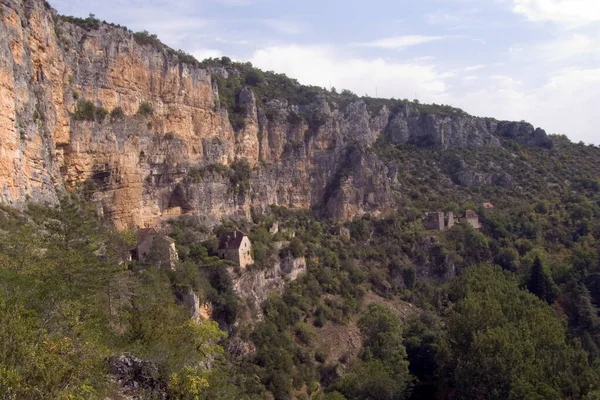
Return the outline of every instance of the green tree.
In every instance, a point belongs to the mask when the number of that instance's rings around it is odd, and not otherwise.
[[[484,266],[470,267],[450,288],[455,305],[447,321],[447,340],[443,351],[439,353],[438,359],[447,384],[455,388],[458,399],[582,398],[588,393],[598,388],[599,380],[598,372],[593,370],[588,363],[587,357],[580,347],[567,344],[564,325],[549,306],[528,292],[520,289],[516,278],[498,267]]]
[[[557,296],[557,289],[552,280],[544,270],[542,263],[539,256],[536,256],[532,268],[530,276],[527,282],[527,289],[532,293],[549,304],[553,303]]]
[[[361,356],[361,360],[356,362],[353,366],[350,373],[333,387],[351,399],[402,399],[408,397],[408,389],[412,378],[408,371],[407,353],[403,343],[402,328],[399,318],[383,305],[373,304],[367,310],[358,323],[363,340],[363,352]]]

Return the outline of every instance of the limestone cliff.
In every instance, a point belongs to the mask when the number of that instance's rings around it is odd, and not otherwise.
[[[229,272],[231,276],[234,290],[239,297],[251,303],[255,314],[253,318],[262,319],[261,305],[266,301],[271,293],[283,293],[284,288],[286,283],[294,281],[302,274],[306,272],[307,268],[306,259],[303,257],[298,258],[286,257],[277,260],[269,267],[262,269],[254,268],[250,270],[246,270],[241,274],[236,273],[231,269]]]
[[[84,24],[59,16],[42,0],[0,0],[0,202],[21,206],[27,201],[54,203],[63,189],[85,184],[100,213],[120,227],[154,225],[164,218],[193,212],[213,221],[236,214],[249,216],[252,208],[259,210],[273,204],[317,209],[325,216],[344,220],[366,212],[376,213],[395,207],[393,188],[397,173],[369,149],[380,137],[394,144],[404,143],[438,148],[499,146],[505,138],[527,145],[551,147],[552,143],[543,131],[525,123],[505,123],[454,112],[437,113],[412,102],[372,108],[363,99],[316,95],[300,103],[283,98],[259,96],[248,86],[236,93],[234,108],[221,103],[218,84],[240,74],[235,67],[205,66],[150,40],[141,40],[125,28],[90,20]],[[227,168],[237,160],[246,160],[251,169],[241,180],[235,169]],[[151,105],[153,112],[139,113],[141,103]],[[91,117],[81,111],[91,101]]]

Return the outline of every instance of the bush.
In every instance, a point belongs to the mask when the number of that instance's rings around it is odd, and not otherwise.
[[[158,49],[160,49],[163,45],[161,41],[158,38],[156,34],[152,34],[145,30],[144,31],[133,33],[133,37],[136,42],[141,45],[145,45],[149,44]]]
[[[110,118],[112,122],[123,119],[125,116],[123,111],[121,107],[115,107],[110,113]]]
[[[265,78],[263,73],[259,70],[255,68],[254,68],[247,73],[245,77],[245,81],[247,85],[252,86],[256,86],[264,82]]]
[[[100,25],[100,20],[96,18],[94,14],[89,14],[88,18],[80,18],[72,16],[58,16],[62,20],[74,24],[82,28],[87,31],[99,29]]]
[[[95,111],[95,117],[96,121],[102,123],[106,118],[109,114],[109,112],[103,107],[97,107]]]
[[[305,256],[306,248],[305,246],[299,238],[293,237],[290,243],[290,249],[291,253],[294,258],[304,257]]]
[[[152,104],[148,102],[143,102],[139,104],[138,115],[143,116],[152,116],[154,112]]]
[[[96,107],[92,101],[79,100],[76,105],[75,111],[73,114],[73,119],[80,121],[94,121],[96,117]]]

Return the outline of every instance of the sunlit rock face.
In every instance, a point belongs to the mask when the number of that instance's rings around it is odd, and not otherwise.
[[[278,98],[259,105],[253,90],[244,88],[237,97],[237,108],[242,113],[243,127],[234,130],[226,110],[219,102],[219,89],[214,76],[228,76],[225,69],[203,69],[196,63],[183,62],[177,55],[159,46],[138,43],[128,29],[101,23],[87,30],[59,16],[42,0],[4,0],[0,16],[0,202],[22,207],[26,202],[55,203],[63,190],[84,185],[95,203],[98,213],[120,228],[155,225],[164,219],[186,213],[198,214],[213,222],[234,215],[250,217],[252,208],[259,211],[273,204],[314,209],[325,217],[346,220],[367,212],[376,214],[395,207],[392,191],[396,172],[369,149],[381,136],[391,144],[409,144],[439,148],[500,146],[503,137],[532,146],[552,147],[552,143],[544,131],[525,123],[505,123],[468,116],[427,113],[411,105],[370,111],[362,99],[342,106],[316,96],[310,105],[303,107],[319,120],[319,124],[289,118],[299,112],[299,106]],[[87,121],[77,116],[77,104],[87,100],[108,113],[119,108],[123,113]],[[239,160],[247,161],[252,170],[242,189],[231,177],[231,170],[212,166],[228,166]],[[137,115],[141,103],[151,103],[153,114]]]

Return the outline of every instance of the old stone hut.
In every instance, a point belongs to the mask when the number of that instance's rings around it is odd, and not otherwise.
[[[443,231],[443,230],[452,228],[456,222],[454,218],[454,213],[450,211],[446,213],[442,212],[428,212],[423,220],[423,222],[425,229],[430,230]]]
[[[253,264],[251,243],[249,238],[237,229],[236,231],[224,233],[220,237],[218,251],[219,258],[230,260],[238,264],[241,268],[245,268],[249,265]]]
[[[175,269],[177,260],[179,259],[177,250],[175,244],[175,240],[165,235],[160,233],[154,228],[146,228],[138,230],[137,235],[137,246],[133,253],[134,258],[144,264],[156,263],[165,268]]]

